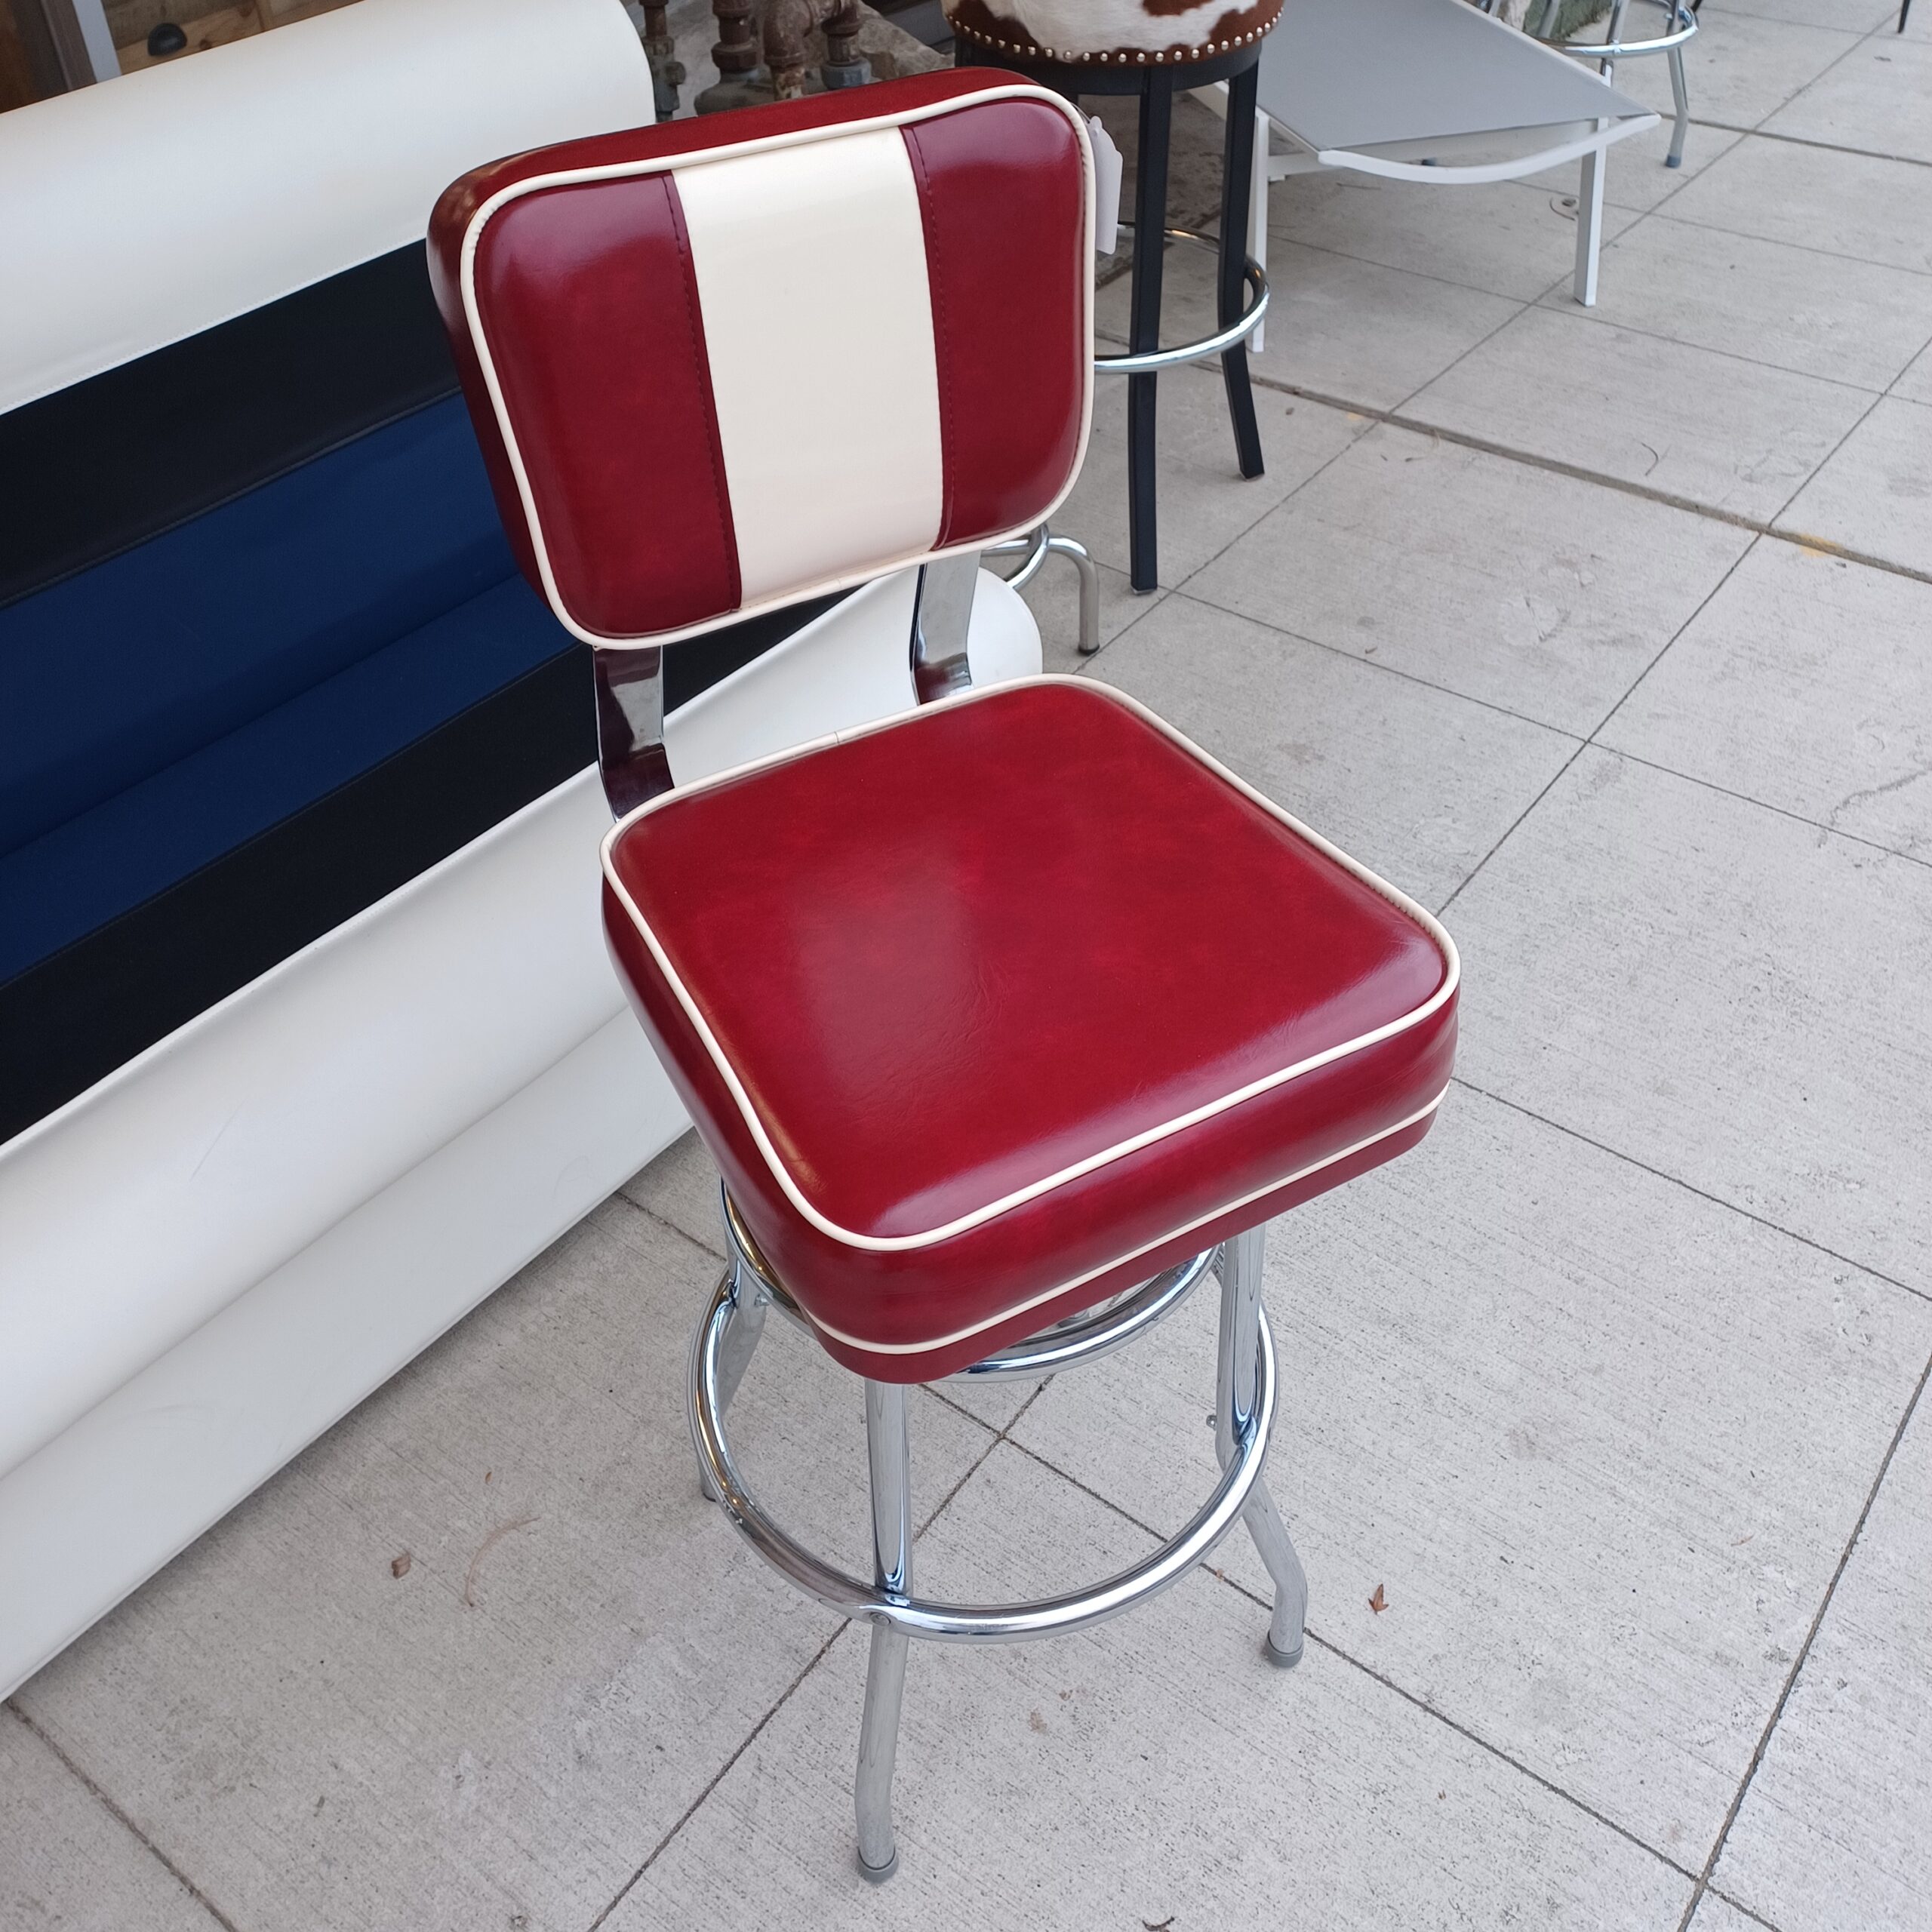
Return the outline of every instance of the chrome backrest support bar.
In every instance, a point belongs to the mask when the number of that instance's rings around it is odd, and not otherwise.
[[[620,819],[635,808],[672,788],[672,780],[663,740],[663,703],[661,648],[651,647],[627,650],[593,649],[598,757],[605,790],[614,817]]]
[[[920,568],[910,648],[912,681],[916,700],[923,705],[971,686],[968,645],[971,614],[977,583],[978,552],[928,563]]]

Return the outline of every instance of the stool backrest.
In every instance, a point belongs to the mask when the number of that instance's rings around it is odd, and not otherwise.
[[[648,648],[936,558],[968,554],[1041,524],[1070,489],[1084,450],[1092,383],[1091,164],[1079,112],[1050,91],[992,72],[945,72],[569,143],[509,158],[466,175],[441,196],[430,226],[431,272],[506,527],[526,574],[567,627],[605,653]]]

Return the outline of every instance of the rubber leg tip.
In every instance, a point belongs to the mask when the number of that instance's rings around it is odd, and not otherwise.
[[[1666,156],[1665,165],[1667,168],[1674,169],[1681,167],[1681,155]]]
[[[1283,1669],[1293,1669],[1300,1664],[1303,1659],[1304,1646],[1298,1644],[1292,1652],[1284,1652],[1276,1648],[1270,1638],[1264,1638],[1262,1651],[1266,1660],[1273,1666]]]
[[[867,1863],[862,1856],[855,1852],[854,1861],[860,1875],[868,1882],[873,1884],[882,1884],[894,1875],[897,1868],[898,1855],[896,1847],[890,1860],[884,1866],[876,1866]]]

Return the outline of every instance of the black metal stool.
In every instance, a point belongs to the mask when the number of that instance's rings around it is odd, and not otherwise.
[[[1128,377],[1129,514],[1133,589],[1149,593],[1158,586],[1155,465],[1158,371],[1220,355],[1241,476],[1258,478],[1265,469],[1247,362],[1246,339],[1260,320],[1269,297],[1265,275],[1244,251],[1250,215],[1260,38],[1224,54],[1139,64],[1036,59],[976,40],[955,24],[957,64],[993,66],[1021,74],[1073,101],[1084,95],[1139,96],[1139,125],[1133,223],[1134,250],[1128,354],[1096,358],[1097,371]],[[1165,226],[1171,125],[1175,94],[1224,81],[1229,89],[1219,242]],[[1159,340],[1165,239],[1216,246],[1219,258],[1217,334],[1163,350]],[[1162,235],[1163,246],[1146,245],[1150,232]]]

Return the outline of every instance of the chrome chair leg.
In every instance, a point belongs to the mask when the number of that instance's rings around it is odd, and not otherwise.
[[[763,1285],[743,1269],[734,1270],[732,1293],[733,1311],[718,1351],[718,1386],[720,1414],[729,1408],[762,1334],[771,1297]],[[707,1501],[718,1502],[721,1497],[709,1472],[700,1464],[700,1488]]]
[[[1254,1411],[1257,1397],[1261,1306],[1260,1294],[1266,1226],[1250,1230],[1224,1244],[1220,1265],[1222,1297],[1217,1383],[1217,1449],[1224,1468],[1235,1454],[1238,1437]],[[1257,1480],[1249,1494],[1242,1515],[1275,1587],[1276,1595],[1270,1629],[1263,1649],[1269,1661],[1285,1668],[1299,1663],[1303,1654],[1306,1600],[1306,1574],[1264,1481]]]
[[[872,1632],[856,1786],[858,1869],[869,1881],[883,1882],[897,1865],[891,1814],[891,1791],[909,1639],[904,1630],[880,1620]],[[903,1598],[909,1594],[912,1537],[909,1446],[904,1385],[866,1380],[865,1391],[875,1583],[881,1589]]]
[[[1091,657],[1100,649],[1100,584],[1098,570],[1084,546],[1075,539],[1049,534],[1045,546],[1048,552],[1065,557],[1074,565],[1078,579],[1078,654]]]
[[[1675,117],[1672,136],[1665,165],[1673,169],[1681,167],[1690,112],[1681,45],[1669,49],[1667,59],[1674,99]],[[1671,18],[1673,28],[1678,24],[1678,16],[1675,11]]]
[[[1024,553],[1023,562],[1004,580],[1015,590],[1024,589],[1051,555],[1063,555],[1074,565],[1078,579],[1078,651],[1081,656],[1092,656],[1100,649],[1100,585],[1098,568],[1084,545],[1075,539],[1053,533],[1048,526],[1042,525],[1024,537],[992,545],[983,554],[992,556]]]

